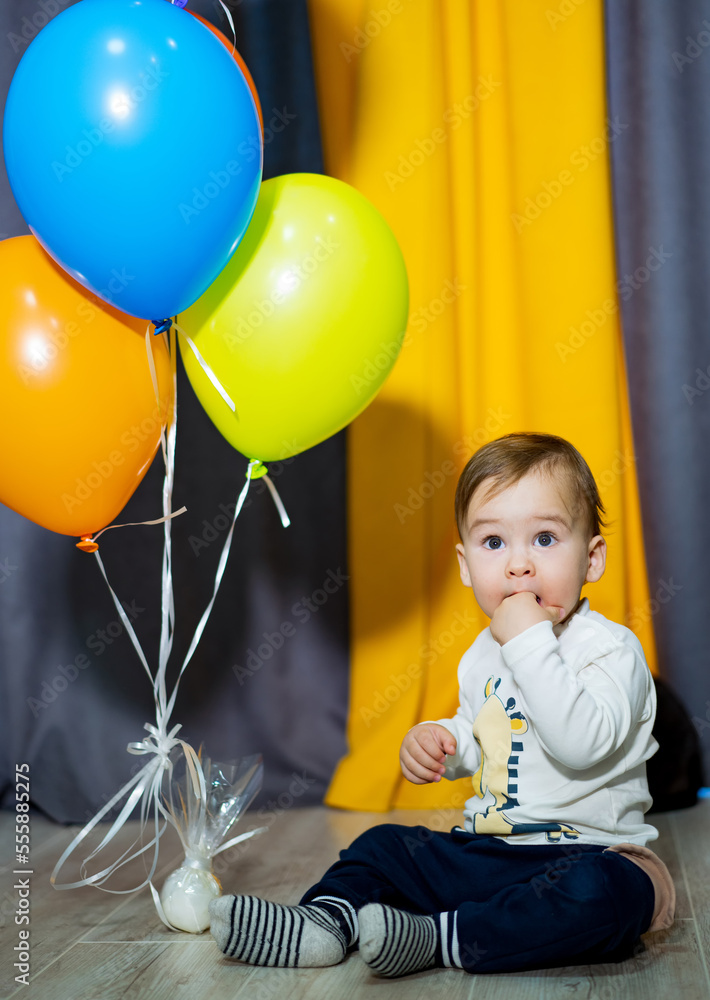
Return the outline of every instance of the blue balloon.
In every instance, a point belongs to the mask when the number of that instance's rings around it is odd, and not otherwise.
[[[224,268],[246,230],[255,207],[261,181],[263,148],[258,114],[246,80],[225,46],[190,13],[162,0],[83,0],[57,15],[30,44],[13,77],[6,104],[3,139],[8,177],[18,205],[33,234],[71,277],[121,310],[139,317],[163,319],[185,310],[205,291]]]

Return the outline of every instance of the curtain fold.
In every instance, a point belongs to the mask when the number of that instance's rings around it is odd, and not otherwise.
[[[543,0],[466,0],[391,2],[379,12],[353,0],[309,0],[326,170],[360,189],[387,218],[403,248],[411,286],[411,315],[401,356],[379,397],[348,430],[348,501],[352,637],[348,753],[339,764],[325,801],[344,808],[443,807],[462,802],[470,783],[411,786],[400,777],[397,755],[402,736],[415,722],[451,715],[457,703],[456,665],[487,621],[459,582],[454,550],[453,494],[458,473],[477,446],[518,429],[551,432],[569,438],[591,465],[611,520],[607,571],[601,583],[583,590],[597,611],[634,627],[655,670],[655,649],[651,618],[643,613],[649,600],[614,263],[608,147],[634,141],[626,122],[609,119],[605,98],[602,0],[588,0],[556,24]]]
[[[710,548],[710,525],[705,504],[710,488],[708,445],[710,432],[710,337],[708,333],[710,248],[710,54],[710,6],[703,0],[670,5],[660,0],[614,0],[605,4],[608,103],[611,116],[629,123],[629,142],[614,144],[611,151],[618,272],[624,288],[621,305],[644,526],[652,595],[643,613],[653,621],[658,643],[659,672],[671,685],[693,720],[703,748],[706,775],[710,775],[710,674],[706,668],[708,590],[702,555]]]

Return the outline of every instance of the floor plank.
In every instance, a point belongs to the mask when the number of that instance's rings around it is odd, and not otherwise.
[[[144,906],[150,895],[114,895],[90,886],[66,890],[55,889],[50,882],[50,875],[61,854],[80,830],[80,826],[59,826],[55,836],[41,839],[34,834],[45,821],[32,823],[31,875],[24,875],[30,882],[30,929],[32,950],[32,972],[36,974],[49,965],[75,943],[106,920],[112,920],[126,906]],[[1,911],[7,920],[2,936],[12,940],[13,946],[18,941],[14,915],[18,900],[14,886],[21,877],[9,871],[2,876],[3,896]],[[168,829],[160,857],[160,881],[173,868],[182,855],[175,832]],[[130,889],[145,878],[140,862],[134,862],[131,868],[119,869],[109,885],[116,890]],[[132,821],[116,834],[112,855],[104,864],[122,854],[137,836],[139,824]],[[0,984],[13,981],[13,948],[3,947],[0,951]],[[60,872],[59,881],[73,881],[79,877],[76,864],[67,862],[67,871]],[[156,918],[154,909],[150,915],[152,927]]]
[[[160,922],[148,890],[123,896],[107,894],[88,887],[60,892],[50,886],[49,875],[63,849],[81,828],[57,825],[41,816],[32,817],[32,976],[29,989],[14,982],[12,946],[18,941],[13,918],[0,907],[0,996],[61,1000],[183,1000],[281,1000],[325,1000],[337,995],[345,1000],[396,996],[426,1000],[552,1000],[573,995],[590,1000],[609,1000],[672,996],[687,1000],[708,1000],[710,988],[707,969],[710,939],[710,800],[694,808],[652,817],[660,836],[651,846],[670,868],[678,891],[677,919],[670,930],[644,937],[645,950],[625,963],[545,970],[502,975],[471,975],[451,970],[435,970],[393,981],[374,977],[355,952],[338,967],[320,970],[256,969],[224,958],[209,934],[195,935],[172,932]],[[377,823],[394,822],[446,830],[460,822],[460,811],[436,810],[355,813],[321,807],[246,814],[243,830],[265,823],[268,831],[226,852],[216,865],[225,892],[253,893],[279,902],[295,903],[356,836]],[[0,857],[0,888],[6,908],[16,905],[9,845],[15,816],[0,813],[0,841],[6,854]],[[183,857],[175,832],[168,830],[163,841],[156,888]],[[142,879],[140,863],[115,875],[114,888],[128,888]],[[136,837],[137,823],[133,820],[116,836],[119,854]],[[61,877],[72,879],[71,868]]]
[[[371,974],[368,968],[356,954],[351,954],[343,964],[314,972],[313,970],[259,969],[236,996],[257,1000],[276,1000],[280,997],[287,997],[291,1000],[331,1000],[336,997],[340,1000],[381,1000],[385,996],[396,1000],[400,997],[415,1000],[469,1000],[475,996],[473,978],[464,973],[453,970],[432,970],[395,980],[384,980]],[[223,964],[227,965],[228,959],[222,959]]]
[[[668,868],[676,888],[676,919],[691,918],[691,907],[681,864],[678,852],[678,848],[672,825],[672,817],[676,815],[681,816],[688,810],[682,810],[677,813],[668,813],[650,816],[649,820],[658,830],[660,838],[647,844],[664,862]]]
[[[683,886],[689,900],[689,916],[693,917],[700,952],[703,957],[707,994],[710,997],[710,800],[706,799],[693,808],[669,814],[669,819],[679,858]]]
[[[204,947],[199,940],[180,940],[172,943],[166,941],[118,947],[109,943],[77,943],[35,979],[27,990],[23,989],[22,996],[60,1000],[145,1000],[190,1000],[203,997],[213,1000],[231,1000],[236,994],[235,981],[248,979],[255,971],[245,966],[236,971],[236,975],[228,976],[216,959],[213,949]]]
[[[703,959],[699,949],[693,919],[679,919],[669,930],[643,936],[645,950],[623,963],[589,966],[589,977],[595,988],[588,996],[604,1000],[615,1000],[622,997],[626,1000],[646,1000],[650,997],[659,998],[673,997],[682,1000],[706,1000],[709,995],[705,979]]]
[[[30,846],[32,851],[45,845],[52,840],[61,841],[65,830],[73,828],[76,834],[82,827],[78,826],[71,827],[56,823],[39,813],[32,810],[30,817],[31,841]],[[17,866],[14,859],[15,849],[15,812],[3,811],[0,814],[0,876]]]

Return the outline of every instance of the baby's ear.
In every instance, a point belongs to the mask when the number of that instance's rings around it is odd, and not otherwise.
[[[586,576],[586,582],[597,582],[602,576],[605,570],[607,549],[605,540],[601,535],[597,535],[589,542],[588,557],[588,570]]]
[[[465,556],[465,550],[463,544],[460,543],[456,545],[456,551],[459,563],[461,580],[464,586],[470,587],[472,586],[468,567]]]

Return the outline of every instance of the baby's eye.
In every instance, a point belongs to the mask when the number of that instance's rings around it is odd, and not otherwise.
[[[499,536],[489,536],[484,539],[482,546],[493,550],[497,550],[501,548],[503,544]],[[490,546],[486,543],[491,542]]]
[[[551,547],[556,540],[554,535],[549,532],[541,532],[537,537],[539,541],[541,547]]]

